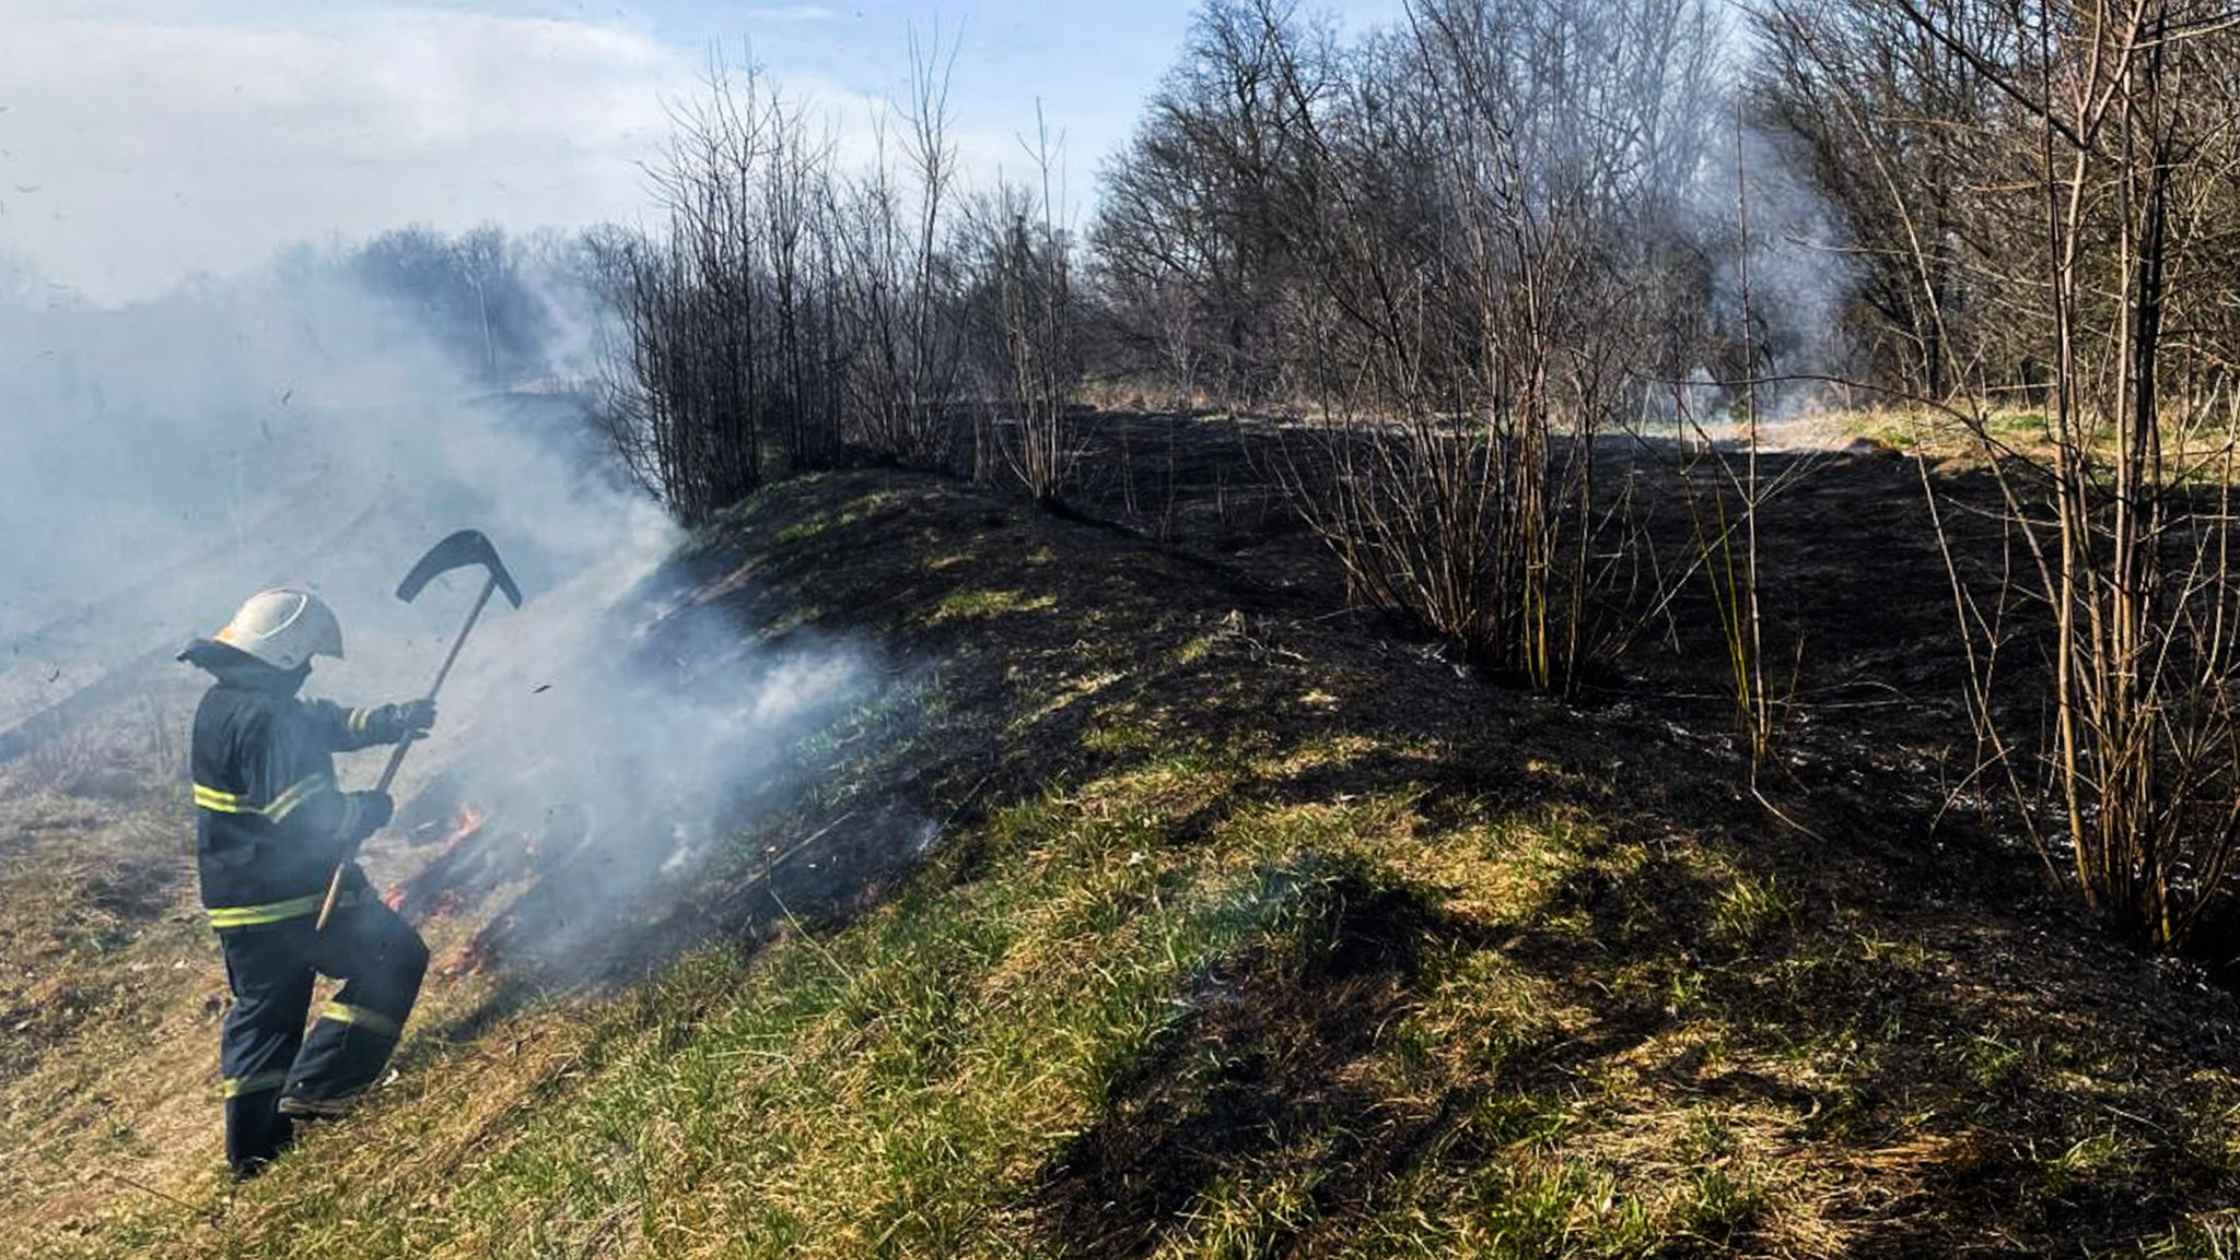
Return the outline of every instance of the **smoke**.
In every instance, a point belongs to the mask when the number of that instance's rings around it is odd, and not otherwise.
[[[1742,303],[1746,281],[1756,365],[1750,376],[1776,378],[1758,391],[1762,420],[1777,422],[1794,417],[1819,398],[1823,386],[1807,378],[1840,376],[1848,360],[1842,313],[1857,280],[1839,215],[1803,173],[1803,162],[1790,148],[1758,128],[1725,137],[1725,184],[1729,194],[1721,215],[1735,244],[1724,252],[1716,289],[1715,316],[1730,327],[1743,327]],[[1739,189],[1734,174],[1739,169],[1743,176]]]
[[[1799,154],[1758,127],[1714,129],[1689,180],[1675,199],[1670,222],[1654,225],[1654,234],[1682,243],[1681,255],[1697,261],[1691,289],[1675,314],[1673,334],[1681,352],[1674,379],[1653,379],[1644,383],[1640,414],[1646,433],[1688,433],[1698,426],[1718,437],[1739,421],[1746,386],[1762,425],[1798,419],[1825,400],[1830,382],[1844,377],[1854,350],[1844,316],[1859,279],[1841,217],[1814,185]]]
[[[7,407],[9,458],[0,468],[0,523],[19,544],[0,549],[0,582],[7,592],[0,634],[47,629],[101,653],[115,634],[144,632],[112,615],[97,624],[64,624],[80,604],[137,587],[166,593],[162,621],[189,613],[206,628],[235,596],[215,593],[279,576],[310,578],[324,536],[377,505],[398,512],[492,511],[556,563],[593,554],[618,526],[642,546],[661,546],[657,515],[619,493],[600,493],[589,465],[572,466],[499,407],[468,401],[475,390],[448,349],[433,342],[392,305],[363,294],[340,269],[295,273],[269,268],[235,280],[192,283],[151,302],[120,308],[90,307],[62,293],[42,301],[23,289],[0,305],[0,399]]]
[[[490,535],[529,596],[519,611],[494,601],[444,689],[440,728],[406,763],[397,825],[369,848],[369,868],[391,880],[418,865],[396,842],[464,804],[487,813],[483,858],[445,870],[506,878],[462,879],[444,905],[513,922],[512,939],[595,968],[724,853],[726,838],[778,799],[794,744],[872,692],[882,673],[846,643],[763,648],[723,608],[696,603],[690,575],[667,561],[681,539],[673,524],[602,455],[580,397],[491,389],[474,352],[437,341],[400,303],[368,291],[346,265],[307,265],[301,254],[236,279],[193,282],[154,301],[118,308],[89,306],[23,275],[0,290],[0,404],[8,418],[9,457],[1,463],[0,640],[10,647],[0,679],[0,733],[71,698],[204,681],[167,657],[188,637],[212,631],[249,592],[283,581],[311,585],[338,610],[348,657],[318,664],[305,693],[363,705],[421,695],[480,584],[475,572],[441,578],[407,606],[390,593],[419,554],[452,529],[473,526]],[[575,354],[602,316],[586,304],[549,313]],[[343,758],[344,787],[371,786],[381,753]],[[563,301],[565,286],[546,285],[543,301]]]
[[[873,698],[885,676],[862,648],[843,643],[791,643],[782,651],[766,648],[724,607],[695,602],[690,577],[621,552],[502,617],[494,652],[446,698],[440,746],[404,796],[396,830],[407,838],[442,832],[468,811],[480,821],[474,841],[396,887],[406,912],[440,906],[494,910],[476,947],[545,981],[624,972],[638,962],[646,938],[704,896],[703,876],[739,866],[733,841],[763,812],[789,805],[802,780],[795,748],[842,713]]]

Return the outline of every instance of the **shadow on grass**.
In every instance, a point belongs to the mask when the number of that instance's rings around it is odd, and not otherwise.
[[[1466,926],[1444,918],[1420,891],[1396,886],[1356,863],[1325,871],[1311,858],[1300,869],[1264,872],[1263,883],[1305,881],[1306,890],[1283,916],[1291,921],[1270,940],[1208,963],[1178,1001],[1180,1014],[1151,1047],[1108,1082],[1105,1104],[1097,1121],[1051,1157],[1032,1200],[1052,1242],[1068,1254],[1111,1260],[1148,1254],[1218,1178],[1307,1140],[1316,1143],[1317,1159],[1341,1175],[1322,1183],[1316,1193],[1342,1199],[1348,1192],[1347,1170],[1359,1172],[1390,1161],[1379,1153],[1383,1092],[1359,1078],[1359,1066],[1376,1048],[1380,1031],[1411,1000],[1425,947],[1468,933]]]

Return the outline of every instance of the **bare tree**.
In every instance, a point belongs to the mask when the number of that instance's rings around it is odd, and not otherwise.
[[[935,468],[950,460],[950,424],[963,370],[961,279],[950,249],[956,159],[948,97],[957,44],[944,51],[937,29],[929,46],[911,35],[910,97],[878,122],[879,154],[870,172],[850,186],[840,226],[852,338],[858,350],[849,377],[848,427],[857,444],[903,462]]]
[[[1081,377],[1081,349],[1070,237],[1057,221],[1059,195],[1052,189],[1059,162],[1038,105],[1037,131],[1031,142],[1021,140],[1033,172],[1033,185],[1006,185],[979,205],[970,222],[982,354],[995,423],[991,444],[1009,473],[1039,504],[1059,504],[1080,457],[1079,441],[1070,417],[1070,407]]]
[[[1105,167],[1091,242],[1123,342],[1135,351],[1138,367],[1164,373],[1180,357],[1193,379],[1235,406],[1269,401],[1280,389],[1284,372],[1287,294],[1302,278],[1280,202],[1298,187],[1297,171],[1307,155],[1291,97],[1294,81],[1313,80],[1318,94],[1337,74],[1339,53],[1327,33],[1300,20],[1288,5],[1270,9],[1242,0],[1210,0],[1194,22],[1181,62],[1162,84],[1128,148]]]
[[[2002,326],[2016,314],[2005,299],[2029,289],[2005,273],[2006,226],[1971,213],[1969,192],[1996,166],[1984,142],[2013,108],[1986,69],[2015,66],[2022,52],[2015,10],[2003,0],[1922,0],[1918,22],[1889,0],[1830,0],[1757,10],[1759,50],[1746,90],[1757,123],[1788,139],[1815,187],[1842,218],[1858,280],[1849,319],[1869,354],[1865,369],[1871,380],[1939,399],[1963,383],[1951,375],[1951,365],[1995,355],[2024,384],[2029,370],[2000,343]],[[1861,138],[1905,158],[1884,179],[1858,157]]]

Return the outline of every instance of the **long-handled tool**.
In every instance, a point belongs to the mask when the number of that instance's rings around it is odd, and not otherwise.
[[[434,700],[494,591],[502,591],[516,609],[522,604],[522,594],[488,538],[477,530],[459,530],[436,544],[416,563],[397,588],[398,599],[410,603],[439,574],[479,565],[487,571],[487,580],[460,630],[456,635],[424,698]],[[323,931],[337,903],[347,870],[355,857],[354,848],[336,863],[314,930]],[[376,791],[388,792],[414,739],[409,734],[396,745],[377,784]]]

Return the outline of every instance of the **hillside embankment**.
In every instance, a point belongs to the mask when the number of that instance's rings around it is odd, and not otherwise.
[[[1815,675],[1844,684],[1797,739],[1780,820],[1747,795],[1734,743],[1669,662],[1569,704],[1494,686],[1397,630],[1337,607],[1312,547],[1238,470],[1205,454],[1103,494],[1143,507],[1130,528],[1059,518],[957,483],[890,471],[807,477],[751,498],[613,604],[615,654],[676,662],[678,693],[838,656],[851,672],[709,802],[690,844],[556,804],[565,766],[483,783],[431,742],[397,831],[369,851],[368,868],[431,939],[438,960],[390,1084],[244,1188],[220,1181],[214,1052],[225,982],[196,910],[177,780],[69,776],[157,739],[131,727],[6,767],[1,827],[0,1252],[27,1255],[775,1255],[841,1256],[2229,1254],[2240,1242],[2240,1053],[2231,994],[2101,938],[2014,853],[1932,817],[1941,797],[1922,751],[1938,713],[1867,708],[1874,671],[1917,669],[1891,564],[1872,608],[1843,584],[1861,547],[1893,556],[1919,544],[1890,503],[1912,473],[1878,459],[1836,460],[1793,500],[1827,519],[1793,544],[1826,580],[1781,605],[1792,616],[1866,623],[1814,643]],[[462,748],[499,729],[476,707],[527,707],[526,673],[446,705]]]

